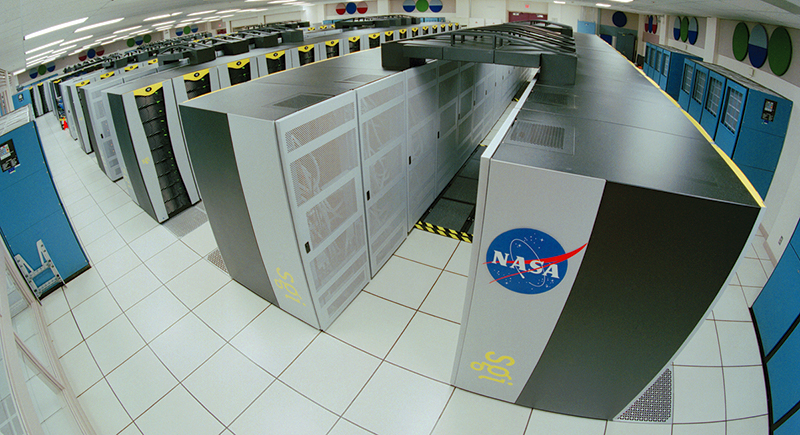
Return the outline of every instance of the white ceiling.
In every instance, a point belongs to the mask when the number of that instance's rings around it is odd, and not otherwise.
[[[172,19],[183,20],[190,13],[209,10],[268,8],[272,11],[289,8],[273,4],[268,4],[268,0],[246,2],[242,0],[74,0],[69,2],[62,0],[2,0],[2,13],[0,32],[0,67],[9,72],[25,68],[26,51],[60,39],[67,41],[91,34],[94,38],[79,42],[77,48],[111,34],[115,31],[142,24],[141,31],[160,21],[142,22],[145,18],[166,13],[182,12]],[[644,14],[663,14],[701,16],[708,16],[765,23],[800,28],[800,0],[635,0],[625,4],[604,0],[613,5],[612,9]],[[32,32],[83,17],[89,17],[84,23],[24,41],[23,36]],[[73,33],[77,28],[121,17],[126,17],[121,22],[79,33]],[[594,6],[596,1],[580,0],[566,0],[567,4],[586,6]],[[309,3],[330,3],[338,1],[326,0],[303,0]],[[259,13],[239,13],[241,17],[253,16]]]

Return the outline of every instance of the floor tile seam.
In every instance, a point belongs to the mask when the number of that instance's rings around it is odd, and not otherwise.
[[[290,362],[281,371],[275,378],[279,379],[299,358],[317,339],[324,331],[318,330],[316,334]],[[267,372],[271,374],[268,370]]]
[[[185,306],[191,311],[198,307],[204,303],[220,290],[234,280],[228,275],[229,278],[228,281],[215,290],[208,296],[202,300],[193,307],[190,307],[180,298],[175,293],[170,287],[169,289],[169,283],[174,281],[177,277],[177,275],[165,283],[161,284],[166,288]],[[254,319],[246,324],[245,327],[251,323]],[[269,308],[272,304],[267,301]],[[238,335],[241,331],[238,331],[234,336]],[[233,340],[233,337],[230,339]]]
[[[724,365],[721,369],[722,381],[722,395],[724,414],[724,418],[727,422],[727,414],[728,410],[727,399],[727,393],[725,381],[724,366],[725,361],[723,357],[722,346],[721,344],[719,331],[717,325],[717,321],[715,318],[714,325],[717,336],[717,342],[720,354],[720,362]]]
[[[95,264],[100,262],[104,260],[117,252],[127,246],[127,242],[126,244],[120,247],[116,250],[106,255],[104,258],[96,260],[92,259],[95,263]],[[100,238],[104,237],[113,231],[117,232],[115,228],[108,232],[99,237],[99,238],[84,246],[82,246],[83,250],[86,251],[90,245],[91,245],[99,241]],[[90,255],[88,252],[85,254]],[[124,237],[122,240],[124,241]],[[118,231],[117,234],[119,235]],[[122,238],[121,235],[120,238]]]
[[[255,398],[251,403],[247,406],[232,420],[230,424],[225,425],[225,430],[229,430],[232,432],[234,431],[230,428],[256,403],[269,389],[273,385],[279,380],[275,377],[264,390],[259,394]]]
[[[418,375],[427,379],[446,386],[451,387],[456,387],[448,382],[450,381],[442,381],[434,378],[430,376],[419,372],[407,367],[401,365],[388,359],[385,359],[384,362],[414,374]]]
[[[391,255],[408,261],[409,261],[422,265],[435,269],[440,270],[444,269],[442,268],[428,264],[423,262],[399,255],[397,254],[397,250]]]
[[[768,413],[764,413],[755,416],[734,418],[726,420],[726,422],[734,422],[738,421],[751,420],[763,417],[768,417],[769,415]]]
[[[444,272],[444,269],[439,269],[439,273],[431,286],[426,293],[424,297],[417,308],[414,309],[419,312],[426,301],[432,292],[433,288],[435,288],[436,284],[438,283]],[[451,259],[448,259],[448,264],[450,260]],[[451,257],[452,259],[452,254]]]
[[[712,365],[690,364],[683,364],[673,363],[673,366],[677,367],[692,368],[721,368],[719,369],[732,368],[762,367],[762,364],[757,364],[735,365]]]
[[[434,424],[429,433],[429,435],[433,435],[444,413],[452,399],[455,393],[455,389],[454,387],[452,391],[451,391],[445,404],[438,416]]]
[[[381,360],[373,372],[362,386],[348,405],[342,413],[339,419],[345,419],[344,417],[355,402],[363,392],[367,385],[369,385],[372,380],[375,376],[380,367],[387,361]],[[359,427],[363,427],[348,419],[346,420],[354,424]],[[375,433],[370,431],[368,432]]]
[[[363,289],[362,288],[361,293],[366,293],[370,295],[383,300],[402,307],[408,309],[415,311],[418,311],[418,308],[414,308],[410,306],[401,303],[393,300],[381,295],[376,294],[366,290],[367,289]]]
[[[336,416],[338,420],[343,415],[336,412],[304,394],[280,378],[276,378],[276,382],[279,382],[299,395],[325,410]],[[352,403],[355,399],[355,398],[350,401],[351,405]],[[377,371],[377,366],[375,370]]]
[[[153,276],[166,288],[166,283],[159,277],[156,274],[151,268],[151,267],[147,265],[146,261],[141,261],[141,260],[137,253],[131,249],[135,256],[140,259],[142,265],[144,265]],[[167,283],[179,275],[187,271],[191,267],[203,258],[201,258],[193,262],[177,273],[168,280],[167,279]],[[171,247],[174,243],[168,246],[164,249]],[[147,260],[147,261],[152,260],[153,257]],[[178,241],[174,242],[178,244]]]
[[[367,433],[370,434],[375,435],[379,435],[379,434],[368,429],[352,421],[341,416],[340,416],[331,428],[327,433],[327,435],[330,435],[331,433],[339,422],[343,420],[361,429]]]
[[[731,319],[719,318],[715,318],[714,321],[719,322],[738,323],[752,323],[752,320],[747,320]]]
[[[526,420],[525,426],[521,434],[521,435],[525,435],[527,432],[529,425],[530,427],[530,422],[532,418],[533,408],[530,408],[530,410],[528,418]]]

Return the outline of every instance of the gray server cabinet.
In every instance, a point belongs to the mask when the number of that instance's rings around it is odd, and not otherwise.
[[[125,172],[122,176],[129,181],[133,200],[147,213],[159,222],[163,222],[200,199],[183,137],[172,79],[177,69],[141,78],[106,91],[115,130],[115,139],[124,162]]]
[[[684,114],[624,58],[596,37],[578,34],[578,72],[575,86],[536,86],[513,119],[513,125],[482,154],[474,238],[464,315],[452,383],[457,387],[528,407],[591,418],[670,423],[673,387],[671,362],[701,325],[729,282],[757,228],[764,207],[760,197],[731,161],[702,135]],[[604,110],[610,98],[625,101],[614,111]]]
[[[408,191],[409,207],[407,225],[409,233],[436,198],[438,192],[436,180],[437,156],[437,146],[439,126],[438,101],[438,61],[404,71],[407,91],[407,109],[406,120],[408,127]]]
[[[370,279],[358,130],[357,97],[349,86],[334,83],[303,86],[268,83],[264,79],[229,88],[219,93],[181,104],[187,139],[208,215],[220,250],[232,277],[257,294],[314,327],[326,329]]]

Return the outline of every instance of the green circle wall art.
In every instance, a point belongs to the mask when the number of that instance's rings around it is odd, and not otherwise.
[[[743,22],[739,22],[734,31],[732,39],[732,47],[734,56],[737,60],[742,61],[746,58],[748,53],[749,33],[748,26]]]
[[[683,17],[681,21],[680,30],[680,40],[684,42],[686,42],[688,38],[689,26],[689,21],[688,17]]]
[[[769,41],[768,59],[771,71],[778,76],[785,74],[791,64],[792,56],[792,45],[791,38],[787,29],[783,27],[778,27],[773,31]]]

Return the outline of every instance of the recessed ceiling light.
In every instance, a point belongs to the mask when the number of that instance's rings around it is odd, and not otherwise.
[[[115,31],[114,34],[119,34],[129,32],[133,30],[135,30],[142,27],[141,25],[137,25],[132,27]]]
[[[221,17],[215,16],[208,16],[210,17],[205,17],[201,19],[204,21],[208,21],[217,20]]]
[[[210,10],[206,11],[203,11],[187,14],[187,16],[193,16],[210,14],[216,12],[216,10]]]
[[[61,43],[64,42],[64,38],[59,40],[55,41],[41,46],[27,51],[25,53],[26,55],[35,52]]]
[[[24,68],[17,71],[12,73],[13,76],[14,74],[14,76],[22,73],[25,72]]]
[[[225,15],[217,17],[220,19],[231,17],[235,15],[231,14],[229,15]]]
[[[99,27],[112,24],[117,23],[125,19],[123,18],[125,17],[121,18],[120,18],[107,21],[87,26],[77,29],[73,32],[75,33]]]
[[[168,14],[163,14],[165,15],[160,15],[146,18],[142,21],[150,21],[159,20],[164,18],[168,18],[172,15]]]
[[[38,59],[46,57],[49,54],[53,52],[53,50],[48,50],[48,51],[32,56],[26,59],[26,62],[30,62],[35,59]]]
[[[49,33],[68,27],[75,25],[80,24],[88,20],[88,17],[84,17],[79,19],[64,23],[31,33],[23,37],[23,40],[26,40]]]
[[[600,3],[596,3],[596,6],[601,7],[609,7],[612,5],[608,4]]]
[[[89,35],[87,36],[86,36],[68,41],[60,44],[62,46],[81,41],[88,39],[93,37],[93,35]]]
[[[59,54],[64,52],[77,46],[77,44],[75,44],[61,48],[53,53],[54,54]]]
[[[240,11],[240,9],[232,9],[223,11],[216,12],[219,14],[223,14],[234,13]]]
[[[169,25],[175,22],[177,20],[169,20],[171,21],[167,21],[158,23],[152,25],[152,27],[161,27],[165,25]]]

